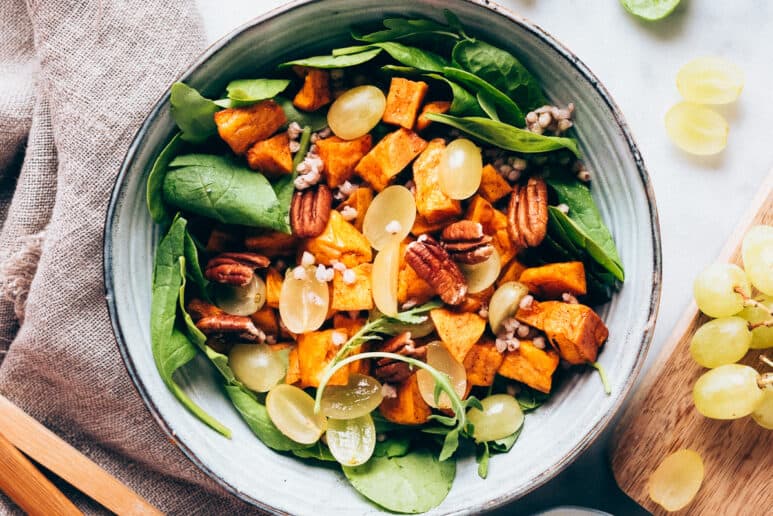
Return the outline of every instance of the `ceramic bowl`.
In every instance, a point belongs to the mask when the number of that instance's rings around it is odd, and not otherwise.
[[[548,97],[560,103],[576,103],[576,130],[589,168],[593,173],[593,194],[619,248],[628,279],[620,292],[600,310],[611,332],[598,361],[607,369],[613,392],[605,396],[597,375],[590,370],[568,375],[546,405],[527,417],[522,435],[510,453],[493,457],[486,481],[478,477],[473,457],[461,459],[451,493],[431,514],[474,514],[511,502],[554,477],[594,441],[620,407],[643,362],[652,335],[659,298],[661,277],[659,233],[654,196],[644,164],[619,110],[597,78],[572,53],[539,27],[485,0],[330,0],[294,2],[254,20],[210,47],[180,79],[211,97],[217,96],[231,79],[258,76],[285,59],[318,54],[346,40],[351,26],[376,23],[388,15],[442,18],[443,7],[456,13],[470,32],[511,51],[537,76]],[[360,496],[337,470],[319,467],[276,453],[265,447],[249,430],[224,395],[210,366],[201,358],[179,372],[179,382],[194,401],[234,431],[231,441],[208,429],[185,410],[167,390],[158,375],[151,354],[149,323],[152,259],[159,234],[145,207],[145,182],[152,163],[175,130],[166,94],[155,106],[132,143],[115,186],[105,233],[105,265],[107,296],[115,333],[130,375],[158,424],[196,465],[234,495],[270,512],[300,514],[371,514],[380,510]]]

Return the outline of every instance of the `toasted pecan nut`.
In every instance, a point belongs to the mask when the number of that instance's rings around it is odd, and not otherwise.
[[[187,306],[187,310],[194,322],[195,322],[205,317],[216,316],[223,314],[225,314],[225,312],[216,306],[196,298],[190,300]]]
[[[238,286],[243,286],[248,284],[253,278],[255,269],[267,267],[271,262],[268,258],[260,254],[248,252],[231,252],[227,253],[222,253],[209,261],[205,269],[205,276],[211,281]]]
[[[383,383],[398,384],[406,380],[413,372],[411,366],[407,363],[387,358],[382,358],[377,360],[373,373],[376,378]],[[425,345],[417,346],[411,337],[411,332],[404,332],[394,337],[385,343],[380,351],[399,354],[421,360],[425,360],[427,350]]]
[[[203,333],[208,336],[221,335],[232,335],[236,334],[239,338],[249,341],[265,341],[265,335],[261,330],[257,328],[249,317],[232,315],[223,312],[222,314],[214,315],[201,318],[195,325]]]
[[[471,264],[475,264],[480,263],[486,260],[493,254],[494,248],[491,243],[492,238],[484,233],[482,225],[478,222],[467,220],[463,220],[451,224],[446,227],[441,234],[441,243],[453,260],[458,263]]]
[[[464,300],[467,293],[467,286],[466,281],[459,268],[446,251],[437,241],[427,235],[422,235],[415,241],[410,243],[406,248],[405,260],[415,271],[417,275],[423,279],[431,286],[444,302],[450,305],[458,305]]]
[[[509,202],[507,215],[508,221],[508,232],[512,241],[521,249],[538,246],[546,236],[548,217],[548,203],[547,186],[544,180],[538,177],[530,177],[525,185],[515,185]]]
[[[332,208],[332,193],[326,185],[322,184],[318,186],[295,192],[292,201],[290,213],[290,218],[293,234],[302,238],[312,238],[320,235],[325,229],[329,220]]]

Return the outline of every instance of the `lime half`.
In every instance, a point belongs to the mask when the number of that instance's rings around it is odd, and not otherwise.
[[[675,8],[679,5],[680,0],[619,0],[627,11],[636,16],[646,20],[653,21],[662,19],[672,13]]]

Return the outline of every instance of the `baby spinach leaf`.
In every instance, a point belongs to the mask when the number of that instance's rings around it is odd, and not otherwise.
[[[237,102],[241,105],[254,103],[266,99],[270,99],[283,92],[290,85],[290,80],[278,79],[244,79],[232,81],[227,85],[226,89],[229,99]]]
[[[377,442],[373,455],[381,457],[398,457],[406,455],[410,449],[410,440],[405,437],[390,437],[383,441]]]
[[[452,54],[454,64],[474,74],[489,83],[503,92],[525,110],[532,110],[546,104],[546,100],[537,81],[525,67],[509,52],[482,41],[462,40],[455,45]]]
[[[212,302],[208,292],[208,280],[205,278],[200,264],[197,247],[190,233],[186,230],[184,238],[184,254],[186,261],[186,270],[188,275],[195,284],[198,290],[199,295],[207,302]]]
[[[490,95],[483,91],[479,91],[476,96],[478,103],[487,116],[493,120],[500,121],[500,119],[497,113],[497,109],[496,104]]]
[[[299,450],[307,447],[288,438],[273,424],[264,405],[258,402],[254,395],[241,386],[231,385],[226,385],[225,390],[234,406],[250,428],[266,446],[278,451],[288,451]]]
[[[352,36],[355,40],[373,43],[391,41],[418,36],[441,36],[456,39],[460,38],[459,32],[457,28],[439,23],[432,20],[424,19],[387,18],[382,21],[385,28],[386,29],[366,34],[361,34],[353,31]],[[453,19],[458,21],[454,15]]]
[[[441,503],[449,493],[456,471],[456,464],[454,460],[439,461],[430,450],[418,448],[401,457],[374,456],[363,465],[354,467],[342,466],[344,473],[355,489],[367,498],[386,509],[397,512],[413,514],[427,511]]]
[[[315,56],[286,62],[279,65],[280,67],[295,66],[305,66],[314,68],[327,69],[346,68],[363,64],[373,59],[381,53],[382,49],[378,48],[374,48],[357,53],[337,56],[331,55],[327,55]]]
[[[500,122],[480,117],[458,117],[445,114],[429,113],[425,115],[430,120],[454,127],[478,139],[506,150],[525,153],[536,153],[547,152],[563,148],[567,148],[579,157],[580,153],[577,142],[571,138],[540,135]]]
[[[494,86],[476,75],[465,70],[451,67],[445,67],[442,72],[451,79],[460,83],[473,91],[481,91],[485,92],[493,103],[499,107],[498,112],[503,121],[518,126],[523,126],[525,123],[525,119],[521,110],[515,102],[504,93]]]
[[[290,232],[289,212],[294,190],[294,181],[297,175],[297,167],[303,160],[309,149],[310,145],[311,128],[307,125],[302,132],[299,141],[299,149],[296,153],[293,159],[292,166],[293,171],[291,175],[284,175],[275,182],[273,186],[277,198],[278,206],[276,212],[280,214],[281,220],[283,224],[283,228],[278,230],[288,233]]]
[[[434,72],[441,72],[448,63],[445,59],[438,55],[428,51],[391,41],[368,44],[367,45],[339,48],[332,51],[333,56],[343,56],[361,53],[375,47],[383,50],[389,54],[395,60],[405,66],[425,71]]]
[[[319,131],[327,126],[327,116],[325,110],[319,110],[311,112],[300,111],[295,107],[290,99],[282,96],[276,96],[274,99],[282,108],[287,119],[287,124],[294,122],[298,123],[302,127],[310,127],[312,131]]]
[[[218,132],[213,116],[221,108],[211,100],[204,97],[195,89],[181,82],[172,84],[170,96],[171,115],[182,132],[181,139],[193,143],[201,143]]]
[[[286,228],[284,214],[280,213],[276,195],[271,185],[264,176],[226,157],[202,154],[187,154],[175,158],[171,163],[163,184],[164,201],[181,209],[205,216],[226,224],[265,227],[282,231]]]
[[[433,79],[445,82],[450,87],[452,94],[452,101],[449,112],[450,114],[460,116],[464,115],[473,116],[478,116],[484,114],[475,97],[464,88],[455,82],[439,74],[427,74],[426,76]]]
[[[181,133],[178,132],[169,142],[164,148],[154,162],[148,177],[146,185],[146,200],[149,212],[153,220],[165,228],[171,223],[173,215],[164,204],[162,188],[164,178],[169,164],[182,147]]]
[[[329,462],[337,462],[327,446],[319,440],[318,442],[311,446],[312,447],[295,449],[291,450],[294,455],[300,458],[309,458]]]

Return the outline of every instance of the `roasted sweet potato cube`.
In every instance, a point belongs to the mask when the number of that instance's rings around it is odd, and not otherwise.
[[[333,327],[337,329],[342,329],[347,331],[350,337],[353,335],[367,322],[365,318],[357,317],[353,318],[346,314],[342,313],[336,313],[333,318]]]
[[[406,243],[405,241],[401,246],[401,257],[400,266],[398,274],[398,304],[401,305],[409,301],[413,302],[417,304],[422,304],[428,301],[436,295],[434,288],[429,285],[425,280],[418,276],[416,272],[407,262],[404,258],[405,253],[404,251]]]
[[[544,322],[544,330],[551,343],[558,348],[561,358],[572,364],[581,364],[596,361],[598,350],[608,336],[608,329],[598,315],[589,307],[580,304],[558,303],[549,312]]]
[[[289,137],[285,131],[270,138],[256,142],[247,152],[246,158],[250,168],[257,170],[268,176],[274,177],[292,173],[292,156],[289,145]]]
[[[420,81],[413,81],[400,77],[392,77],[386,101],[386,105],[382,120],[386,123],[400,126],[410,130],[414,127],[419,109],[423,101],[428,89],[427,83]]]
[[[338,260],[348,267],[353,267],[359,264],[372,261],[372,250],[369,242],[362,233],[357,230],[353,225],[346,221],[338,211],[333,210],[325,230],[318,236],[305,241],[303,249],[314,255],[318,264],[330,265],[332,260]]]
[[[322,373],[339,349],[339,345],[335,344],[333,335],[336,333],[348,335],[340,330],[331,329],[327,330],[309,332],[298,335],[297,342],[300,376],[300,383],[303,388],[319,386]],[[330,378],[329,385],[344,385],[348,382],[349,366],[344,366]]]
[[[486,234],[492,236],[492,244],[500,254],[500,263],[506,263],[514,257],[517,251],[507,231],[507,216],[501,211],[497,209],[480,195],[476,195],[471,200],[464,218],[475,221],[480,222]]]
[[[397,395],[393,398],[384,398],[379,408],[382,415],[388,420],[394,423],[406,425],[419,425],[427,422],[432,412],[432,410],[422,397],[419,390],[416,374],[415,373],[402,383],[396,386]]]
[[[584,264],[578,260],[570,262],[552,263],[543,266],[525,269],[520,276],[519,281],[527,286],[531,292],[540,298],[551,299],[561,298],[562,293],[568,293],[575,296],[587,294]]]
[[[438,335],[450,353],[458,362],[462,363],[469,350],[479,341],[486,328],[486,320],[476,313],[464,312],[456,312],[442,308],[430,310],[430,316],[435,326]]]
[[[451,102],[438,100],[436,101],[427,102],[422,108],[416,123],[416,131],[423,131],[432,124],[432,121],[424,115],[431,113],[445,113],[449,111],[451,106]]]
[[[360,160],[355,169],[356,173],[370,184],[376,191],[381,191],[389,184],[393,177],[400,173],[427,146],[427,142],[415,133],[403,127],[393,132],[388,134],[380,141]]]
[[[248,234],[244,239],[244,245],[246,249],[269,257],[284,256],[291,256],[295,254],[299,239],[292,235],[275,231],[264,231],[254,234]]]
[[[270,305],[265,305],[260,310],[252,314],[250,317],[256,326],[260,329],[267,335],[278,336],[279,334],[279,323],[276,311]]]
[[[521,274],[527,267],[516,258],[514,258],[504,266],[496,283],[497,287],[504,283],[511,281],[519,281]]]
[[[284,112],[278,104],[272,100],[265,100],[250,106],[224,109],[215,113],[214,118],[220,136],[231,148],[238,155],[244,154],[250,146],[259,141],[267,139],[286,123],[286,117]]]
[[[371,286],[371,278],[372,264],[368,263],[363,263],[347,270],[352,272],[351,279],[348,272],[335,271],[334,278],[332,282],[332,297],[331,306],[333,310],[347,311],[360,310],[369,310],[373,308],[373,302]],[[348,283],[344,279],[354,280]]]
[[[413,177],[415,184],[415,191],[416,205],[418,214],[431,224],[446,221],[460,215],[462,211],[460,201],[452,199],[441,190],[438,184],[440,163],[446,147],[443,139],[438,138],[432,140],[413,164]]]
[[[347,199],[338,206],[337,210],[342,211],[347,207],[349,207],[357,211],[354,219],[350,221],[358,231],[362,231],[364,217],[373,199],[374,195],[373,190],[368,187],[358,187]]]
[[[298,349],[295,345],[291,350],[288,356],[288,367],[285,378],[285,383],[293,385],[299,383],[301,378],[300,373],[300,366],[299,362]]]
[[[492,203],[495,203],[512,192],[512,187],[498,172],[492,165],[488,164],[482,168],[482,174],[481,183],[478,192],[483,198]]]
[[[278,308],[279,304],[279,298],[282,286],[283,280],[282,274],[275,268],[271,267],[267,269],[265,282],[266,286],[266,306],[273,308]]]
[[[495,290],[493,285],[482,291],[470,294],[469,292],[463,302],[455,308],[457,311],[478,313],[484,306],[487,306]]]
[[[489,386],[493,384],[497,372],[504,359],[504,355],[497,350],[494,341],[490,339],[484,339],[471,347],[465,358],[463,363],[467,373],[468,384],[472,386]]]
[[[316,141],[319,155],[325,165],[323,173],[327,181],[328,187],[337,188],[352,177],[359,162],[372,148],[372,138],[369,133],[353,140],[345,140],[335,136]]]
[[[323,69],[307,68],[302,73],[304,76],[304,82],[302,87],[293,99],[293,105],[299,109],[306,111],[314,111],[329,103],[332,100],[330,88],[330,79],[329,72]]]
[[[529,305],[524,307],[519,307],[514,317],[519,321],[543,331],[545,326],[545,319],[549,313],[555,306],[559,302],[551,301],[542,302],[534,301]]]
[[[552,385],[552,376],[558,366],[559,360],[559,354],[552,350],[544,350],[537,348],[530,340],[521,340],[518,350],[512,351],[507,351],[497,373],[503,376],[523,383],[534,389],[546,393],[550,392]]]

